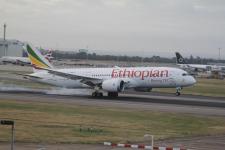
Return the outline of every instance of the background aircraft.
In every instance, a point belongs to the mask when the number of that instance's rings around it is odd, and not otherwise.
[[[27,57],[20,57],[8,56],[4,56],[0,58],[0,62],[3,64],[9,64],[7,63],[18,65],[24,66],[25,65],[31,65],[31,62],[29,58]],[[50,61],[55,57],[52,57],[52,50],[48,50],[47,54],[44,55],[45,58],[49,61]]]
[[[30,65],[31,63],[29,59],[30,58],[24,57],[20,57],[8,56],[4,56],[0,58],[1,63],[5,64],[9,63],[17,65],[23,65],[21,66],[26,65]]]
[[[187,64],[187,63],[180,53],[178,52],[174,53],[176,54],[176,60],[177,66],[178,64],[181,68],[186,69],[191,69],[193,71],[208,71],[212,70],[213,65],[212,67],[212,65],[198,64]]]
[[[212,77],[216,76],[216,78],[224,78],[225,74],[225,66],[212,65],[202,64],[188,64],[179,52],[174,53],[176,54],[176,61],[177,65],[181,66],[179,67],[187,71],[191,74],[193,75],[197,75],[197,73],[201,72],[205,72],[207,77]]]

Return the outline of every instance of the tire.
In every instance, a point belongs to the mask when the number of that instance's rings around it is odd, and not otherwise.
[[[98,92],[100,93],[97,93],[97,97],[103,97],[103,93],[102,92]]]
[[[103,93],[101,92],[93,92],[92,95],[92,97],[102,97],[103,95]]]
[[[92,94],[92,97],[96,97],[97,95],[96,91],[95,93],[94,91]]]
[[[176,96],[180,96],[180,92],[176,92]]]
[[[108,96],[111,97],[118,97],[118,92],[108,92]]]

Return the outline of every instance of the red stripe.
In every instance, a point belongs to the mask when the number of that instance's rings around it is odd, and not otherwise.
[[[141,144],[142,145],[137,145],[137,147],[141,149],[145,149],[145,145]],[[131,148],[132,145],[130,144],[124,144],[124,147],[127,148]],[[118,145],[119,144],[111,143],[112,148],[113,147],[117,147]],[[166,150],[173,150],[173,147],[165,147]],[[159,147],[154,147],[153,150],[159,150]],[[180,148],[180,150],[186,150],[188,149]]]
[[[172,150],[174,149],[170,147],[166,147],[166,150]]]
[[[125,144],[124,147],[131,147],[131,145],[129,144]]]
[[[138,145],[138,148],[140,148],[144,149],[145,147],[145,145]]]

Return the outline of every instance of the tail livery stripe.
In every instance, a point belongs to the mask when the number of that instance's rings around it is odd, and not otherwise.
[[[45,64],[39,61],[35,58],[29,54],[29,57],[33,65],[37,66],[36,67],[48,68],[50,67]]]
[[[29,45],[27,45],[27,49],[29,56],[30,59],[32,64],[38,67],[49,68],[51,67],[49,66],[43,61],[42,60],[32,49]]]

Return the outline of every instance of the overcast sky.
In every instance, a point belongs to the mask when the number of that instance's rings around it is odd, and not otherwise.
[[[180,51],[184,56],[188,57],[191,55],[196,56],[218,58],[219,54],[219,48],[221,48],[221,58],[225,59],[225,0],[0,0],[0,23],[1,25],[0,34],[3,35],[3,23],[7,23],[7,38],[11,38],[30,42],[36,46],[41,46],[47,48],[56,48],[65,50],[72,49],[84,48],[88,47],[98,53],[121,55],[129,55],[148,56],[157,55],[170,57],[174,56],[174,51]]]

